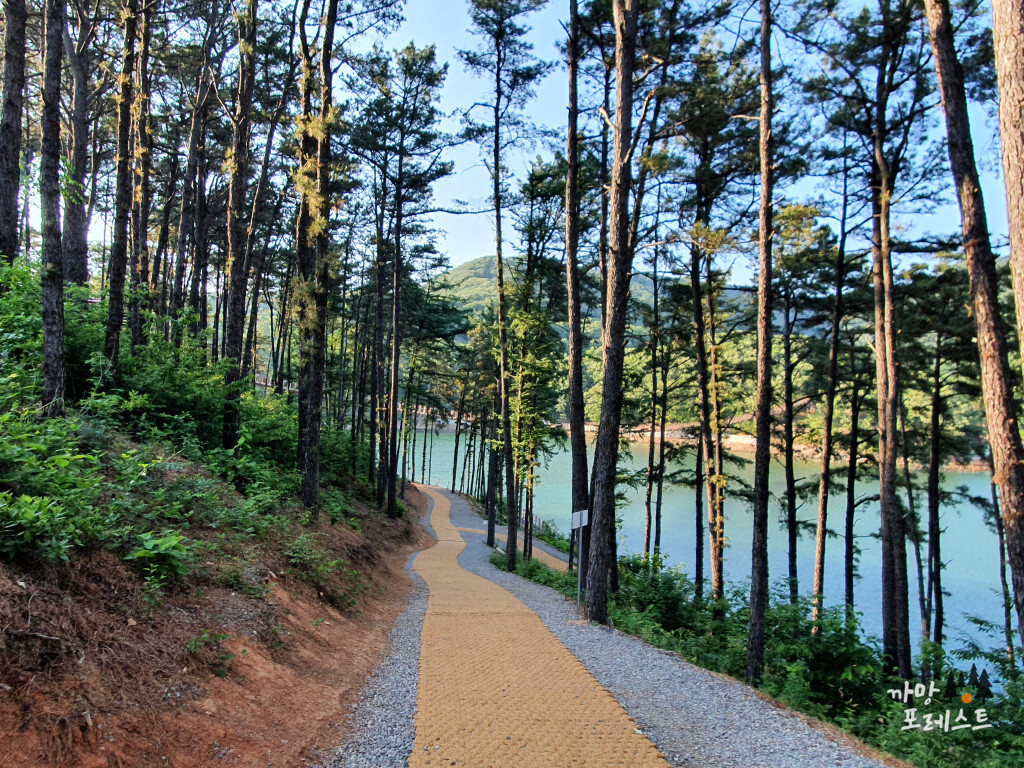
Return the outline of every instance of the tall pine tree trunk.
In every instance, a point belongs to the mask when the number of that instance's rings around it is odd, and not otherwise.
[[[300,157],[301,197],[297,239],[298,287],[295,292],[299,315],[300,368],[299,383],[299,429],[298,462],[302,478],[303,505],[310,510],[314,519],[318,519],[321,426],[326,352],[327,297],[329,274],[328,264],[331,156],[331,127],[334,120],[332,94],[334,33],[338,10],[338,0],[329,0],[325,12],[319,59],[320,113],[315,124],[311,106],[313,82],[312,54],[305,36],[305,23],[310,3],[304,2],[301,20],[303,68],[302,148]]]
[[[831,490],[831,464],[833,449],[833,427],[838,380],[838,368],[841,324],[843,316],[843,293],[846,277],[846,260],[847,220],[849,199],[848,194],[848,170],[844,158],[843,179],[843,193],[839,239],[834,267],[834,283],[831,318],[828,377],[826,385],[822,432],[822,453],[819,480],[814,573],[813,633],[818,633],[820,616],[823,603],[828,503]]]
[[[878,422],[882,572],[882,604],[883,646],[887,667],[904,679],[912,675],[910,654],[908,592],[905,534],[903,515],[896,497],[896,479],[898,400],[898,371],[895,359],[894,284],[888,226],[892,187],[880,140],[877,139],[875,155],[876,170],[873,188],[874,240],[874,264],[872,273],[874,288],[875,339]]]
[[[1013,599],[1007,579],[1007,561],[1005,543],[1005,532],[1003,524],[999,498],[992,460],[991,450],[989,456],[990,486],[990,493],[999,550],[999,563],[1001,594],[1003,603],[1003,624],[1004,636],[1008,665],[1014,672],[1015,677],[1019,674],[1015,661],[1015,646],[1012,623]]]
[[[27,14],[25,0],[4,0],[5,31],[4,44],[4,73],[2,113],[0,117],[0,207],[5,213],[0,219],[0,257],[12,263],[18,253],[19,198],[21,175],[22,121],[25,80],[26,28]]]
[[[862,403],[862,397],[854,381],[851,402],[849,463],[847,469],[845,522],[844,597],[847,620],[854,616],[855,569],[856,547],[854,530],[856,507],[856,483],[858,471],[860,436],[860,411]]]
[[[94,29],[85,15],[84,10],[80,7],[77,11],[78,40],[72,41],[69,35],[65,35],[66,56],[71,76],[72,89],[70,114],[68,122],[71,134],[68,179],[69,193],[63,201],[64,213],[62,239],[62,249],[65,277],[68,282],[84,286],[88,281],[88,224],[87,201],[85,195],[85,182],[89,150],[89,134],[90,124],[88,112],[89,92],[89,70],[91,65],[92,35]]]
[[[754,520],[750,604],[751,611],[746,678],[749,683],[759,682],[764,662],[765,627],[768,598],[767,525],[770,494],[768,484],[769,479],[772,393],[771,382],[772,360],[772,293],[773,161],[772,117],[774,108],[772,82],[771,49],[772,10],[770,0],[761,0],[760,92],[761,96],[759,147],[761,178],[761,193],[759,215],[759,242],[757,388],[754,493]]]
[[[631,181],[631,153],[634,67],[635,63],[639,6],[637,0],[613,0],[613,16],[616,33],[616,101],[613,161],[609,202],[610,220],[606,321],[602,341],[603,385],[600,422],[594,459],[593,482],[594,492],[586,614],[593,621],[608,622],[607,596],[611,570],[615,567],[615,494],[619,430],[623,397],[622,386],[625,336],[633,246],[629,241],[629,204]]]
[[[1024,339],[1024,0],[992,0],[993,36],[999,95],[999,130],[1009,226],[1010,262],[1014,292],[1018,335]],[[932,36],[933,49],[938,50],[938,34],[946,35],[940,22],[944,16],[950,29],[948,43],[943,43],[942,60],[936,54],[936,64],[940,71],[940,87],[943,91],[943,104],[947,112],[947,131],[949,131],[949,104],[947,89],[954,90],[959,67],[949,22],[948,0],[934,0],[926,4]],[[963,191],[958,181],[958,192],[961,196],[961,210]],[[951,142],[949,149],[951,156],[954,150]],[[965,113],[962,119],[965,123],[968,119]],[[970,160],[973,165],[973,147]]]
[[[927,0],[926,4],[946,120],[949,152],[961,210],[964,242],[981,369],[982,388],[995,473],[1000,488],[1008,558],[1011,567],[1019,632],[1024,643],[1024,453],[1009,367],[1006,336],[998,306],[998,282],[989,238],[983,198],[975,166],[962,70],[956,56],[948,3],[943,0]],[[1020,0],[993,0],[993,26],[1000,93],[1000,122],[1010,227],[1011,251],[1019,330],[1024,318],[1024,134],[1021,121],[1024,114],[1024,3]]]
[[[151,183],[152,151],[152,141],[150,135],[150,110],[151,80],[149,68],[152,19],[158,0],[142,0],[139,31],[140,47],[137,59],[137,87],[134,100],[135,186],[133,193],[132,226],[132,249],[130,282],[132,287],[129,315],[132,350],[145,343],[142,312],[150,307],[149,289],[150,278],[149,220],[152,201]]]
[[[387,478],[387,515],[393,519],[398,517],[397,505],[398,447],[398,412],[401,352],[401,295],[403,262],[402,255],[402,235],[405,191],[404,186],[404,174],[405,148],[400,145],[397,174],[395,184],[394,244],[392,286],[392,326],[391,367],[389,407],[390,437],[389,435],[390,457]],[[408,381],[413,380],[411,371]],[[408,421],[408,413],[404,418]]]
[[[935,358],[933,372],[930,423],[930,440],[927,485],[928,525],[928,563],[927,612],[932,629],[932,641],[941,646],[943,641],[943,623],[944,619],[941,575],[942,565],[941,559],[940,488],[940,470],[942,458],[942,416],[944,408],[944,400],[942,396],[941,362],[942,335],[938,332],[935,343]]]
[[[43,272],[42,277],[43,303],[42,308],[44,337],[43,402],[48,416],[62,416],[65,391],[65,355],[63,290],[64,274],[61,247],[60,214],[60,95],[63,40],[66,12],[66,0],[47,0],[45,6],[45,52],[41,123],[42,137],[40,175],[40,191],[43,256]]]
[[[569,104],[567,134],[566,209],[566,256],[568,327],[568,402],[572,473],[572,508],[573,512],[589,509],[588,464],[585,428],[582,363],[584,351],[582,331],[579,267],[579,164],[580,160],[578,118],[579,21],[577,0],[570,0],[569,38],[567,51],[569,72]],[[577,559],[582,577],[586,575],[586,562],[581,549]]]
[[[189,250],[195,248],[195,194],[203,131],[206,120],[206,111],[211,85],[207,62],[204,61],[198,83],[195,106],[192,111],[186,157],[186,165],[183,178],[175,254],[175,273],[170,305],[168,313],[172,318],[185,307],[185,281]]]
[[[127,0],[124,15],[124,39],[120,77],[120,89],[117,102],[117,145],[113,235],[109,263],[109,301],[105,340],[105,354],[112,369],[116,369],[120,348],[120,339],[124,316],[124,294],[128,255],[128,230],[132,199],[132,179],[130,166],[133,80],[135,75],[136,36],[138,0]]]
[[[506,509],[508,518],[506,551],[508,560],[508,570],[515,571],[517,556],[518,501],[511,421],[511,375],[508,348],[508,331],[507,306],[502,249],[502,214],[503,202],[502,189],[501,122],[503,111],[503,73],[500,67],[496,71],[493,116],[492,174],[495,223],[496,272],[498,301],[499,376],[504,457],[505,461]]]
[[[797,517],[796,483],[794,461],[795,447],[794,424],[795,418],[793,380],[795,364],[793,357],[792,344],[795,322],[793,316],[791,285],[784,288],[783,366],[783,420],[784,464],[786,491],[786,519],[787,529],[788,581],[790,603],[796,605],[799,599],[797,553],[799,535]]]
[[[230,362],[225,377],[225,395],[222,442],[224,448],[234,448],[240,436],[241,422],[240,408],[243,347],[243,333],[245,326],[249,260],[247,224],[245,212],[249,163],[251,111],[256,65],[255,49],[257,36],[256,29],[258,15],[257,0],[248,0],[246,11],[237,15],[239,47],[238,80],[229,166],[230,170],[227,213],[228,242],[225,313],[227,318],[225,340],[225,357]]]

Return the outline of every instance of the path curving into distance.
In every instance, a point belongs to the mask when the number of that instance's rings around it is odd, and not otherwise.
[[[424,522],[439,541],[433,548],[412,556],[406,567],[415,585],[409,603],[392,629],[390,651],[361,691],[359,703],[349,717],[350,733],[333,755],[325,755],[321,768],[389,768],[459,766],[515,768],[578,766],[675,766],[679,768],[882,768],[906,764],[881,756],[838,731],[772,704],[739,682],[706,671],[617,630],[580,620],[576,605],[555,591],[492,566],[478,516],[463,497],[440,489],[420,487],[430,497],[430,519]]]
[[[531,768],[589,766],[667,767],[665,760],[619,704],[540,620],[536,613],[505,589],[460,567],[458,558],[467,545],[450,519],[451,504],[447,496],[431,488],[423,488],[433,502],[430,521],[439,542],[417,556],[413,566],[429,589],[428,607],[423,622],[414,746],[409,766],[527,766]]]

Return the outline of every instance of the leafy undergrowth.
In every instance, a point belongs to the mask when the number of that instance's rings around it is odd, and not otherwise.
[[[570,549],[570,539],[561,532],[554,523],[545,520],[541,520],[536,523],[535,529],[533,533],[535,537],[547,543],[558,550],[564,553],[568,553]]]
[[[760,690],[794,709],[842,728],[862,741],[921,768],[1016,768],[1024,763],[1024,684],[1008,666],[993,636],[994,652],[976,648],[972,659],[992,671],[996,694],[979,704],[979,686],[958,683],[954,692],[938,694],[937,701],[918,705],[916,722],[923,725],[925,713],[964,712],[973,727],[979,707],[983,707],[993,728],[926,731],[921,728],[905,730],[907,707],[887,694],[904,683],[884,677],[878,644],[861,639],[854,618],[847,621],[842,610],[825,610],[818,633],[812,633],[810,600],[792,605],[781,585],[773,597],[767,616],[766,665]],[[738,585],[727,596],[715,617],[712,604],[696,597],[694,585],[682,571],[634,555],[619,559],[619,592],[611,597],[608,616],[617,629],[638,636],[656,647],[675,652],[698,666],[744,680],[749,626],[748,586]],[[575,599],[577,574],[556,572],[535,560],[519,560],[516,573]],[[935,646],[929,647],[929,664],[937,681],[945,680],[951,671],[956,678],[961,670]],[[505,554],[495,552],[490,562],[502,570],[508,569]],[[959,696],[971,692],[973,704],[963,704]]]
[[[411,520],[389,521],[360,500],[357,492],[335,487],[327,496],[324,520],[313,525],[282,480],[269,488],[265,479],[240,491],[224,479],[223,455],[202,466],[152,444],[138,444],[86,421],[71,429],[57,441],[38,448],[8,442],[0,451],[3,483],[13,487],[0,507],[3,532],[0,564],[0,730],[18,732],[19,757],[12,765],[73,765],[100,748],[135,765],[162,765],[171,745],[160,745],[160,717],[209,699],[211,682],[219,677],[242,685],[239,654],[260,652],[284,667],[306,664],[294,615],[312,613],[310,632],[323,620],[338,625],[373,606],[389,577],[384,561],[389,553],[407,549],[415,538]],[[25,462],[15,462],[11,453],[25,449],[42,464],[97,448],[79,443],[83,431],[106,442],[106,449],[68,460],[67,489],[31,487]],[[41,484],[48,473],[35,474]]]
[[[110,377],[102,353],[104,311],[70,288],[67,302],[68,394],[64,418],[44,418],[40,404],[41,336],[38,284],[26,269],[0,269],[9,290],[0,297],[0,730],[3,737],[0,765],[205,765],[215,754],[190,760],[170,755],[170,720],[213,700],[266,673],[292,712],[315,721],[338,708],[353,675],[372,666],[373,653],[360,646],[363,636],[385,639],[387,616],[375,614],[383,598],[404,588],[401,563],[419,535],[411,519],[388,520],[367,501],[373,493],[362,484],[369,453],[345,433],[324,431],[321,452],[322,504],[316,521],[299,502],[300,477],[295,469],[296,409],[283,398],[241,393],[242,439],[236,451],[221,448],[225,387],[222,367],[208,366],[200,341],[186,339],[179,348],[154,333],[150,345],[122,357],[117,375]],[[321,693],[331,702],[305,715],[297,699],[307,699],[316,679],[294,686],[295,700],[283,693],[290,675],[313,672],[337,684]],[[344,676],[318,664],[328,651],[346,658]],[[178,741],[201,743],[202,724],[178,732]],[[243,729],[275,731],[258,710]],[[269,692],[254,684],[241,700],[256,701]]]

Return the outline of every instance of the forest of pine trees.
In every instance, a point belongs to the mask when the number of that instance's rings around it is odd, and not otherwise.
[[[531,37],[546,0],[466,0],[472,46],[445,62],[431,40],[394,41],[404,8],[399,0],[195,2],[191,0],[4,0],[3,96],[0,142],[0,443],[0,534],[25,543],[0,546],[0,557],[59,557],[103,538],[81,526],[55,551],[32,499],[62,499],[66,483],[35,483],[13,436],[114,411],[134,428],[222,457],[263,450],[294,475],[311,524],[330,514],[339,440],[349,449],[348,476],[394,519],[403,515],[406,483],[420,481],[440,429],[454,433],[451,488],[480,499],[493,527],[507,523],[507,565],[530,554],[544,492],[537,470],[557,451],[572,453],[572,509],[590,509],[590,523],[570,545],[583,576],[586,617],[608,624],[622,576],[616,502],[626,483],[644,490],[646,569],[659,570],[666,484],[693,488],[696,550],[684,557],[691,599],[719,623],[735,620],[729,601],[742,600],[742,677],[759,685],[779,631],[770,579],[787,583],[782,600],[816,635],[827,622],[823,599],[844,603],[852,626],[856,579],[880,581],[880,669],[901,678],[944,676],[943,647],[955,618],[943,613],[943,519],[960,501],[941,484],[945,467],[976,462],[991,474],[991,497],[977,501],[998,536],[1003,611],[996,633],[1004,687],[1016,679],[1024,633],[1024,455],[1020,427],[1024,321],[1024,6],[924,0],[760,3],[608,0],[563,3],[559,49],[540,50]],[[737,598],[722,569],[730,533],[725,498],[741,498],[754,510],[748,594]],[[855,484],[875,487],[882,572],[857,573],[853,525],[865,502]],[[442,253],[441,214],[487,218],[495,237]],[[488,255],[487,294],[473,306],[448,274],[449,259]],[[534,94],[551,77],[567,81],[567,122],[546,125]],[[455,158],[474,157],[488,183],[447,200],[436,187],[459,170]],[[751,435],[753,483],[739,479],[730,436]],[[627,431],[644,439],[646,467],[631,475],[620,458]],[[843,562],[846,594],[823,595],[825,560]],[[462,67],[474,85],[446,112],[446,79]],[[788,571],[768,573],[767,539],[786,537]],[[981,191],[998,168],[1005,182],[1007,218]],[[815,541],[814,573],[797,572],[800,537]],[[810,454],[819,468],[812,482],[797,479],[796,460]],[[785,475],[785,496],[771,498],[769,472]],[[289,426],[267,438],[269,418]]]

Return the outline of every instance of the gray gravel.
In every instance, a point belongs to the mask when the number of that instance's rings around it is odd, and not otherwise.
[[[398,768],[406,766],[414,745],[415,729],[414,721],[418,691],[418,678],[423,618],[427,608],[428,592],[425,581],[411,569],[414,553],[405,566],[415,584],[408,604],[399,617],[389,635],[390,645],[387,656],[377,667],[362,691],[348,721],[351,729],[345,743],[319,768]]]
[[[575,603],[550,589],[494,568],[489,561],[490,551],[479,534],[462,533],[468,544],[459,561],[463,568],[503,586],[536,612],[548,628],[564,643],[631,716],[674,766],[713,768],[804,768],[816,767],[883,768],[882,762],[855,755],[850,748],[833,742],[798,717],[757,697],[749,688],[731,679],[717,676],[617,630],[581,621]],[[452,497],[454,524],[466,527],[476,515]]]
[[[547,588],[494,568],[489,562],[490,551],[479,534],[463,533],[468,545],[460,557],[462,567],[504,587],[530,607],[634,719],[674,766],[709,768],[885,768],[881,762],[856,755],[850,748],[833,742],[799,718],[758,698],[750,689],[731,679],[719,677],[619,631],[580,621],[574,602]],[[368,682],[350,719],[352,729],[348,739],[321,768],[399,768],[406,765],[413,746],[421,631],[428,593],[423,580],[411,570],[412,557],[407,565],[416,585],[409,604],[392,630],[390,652]],[[452,502],[452,520],[456,526],[479,527],[480,519],[460,498],[448,494]]]

